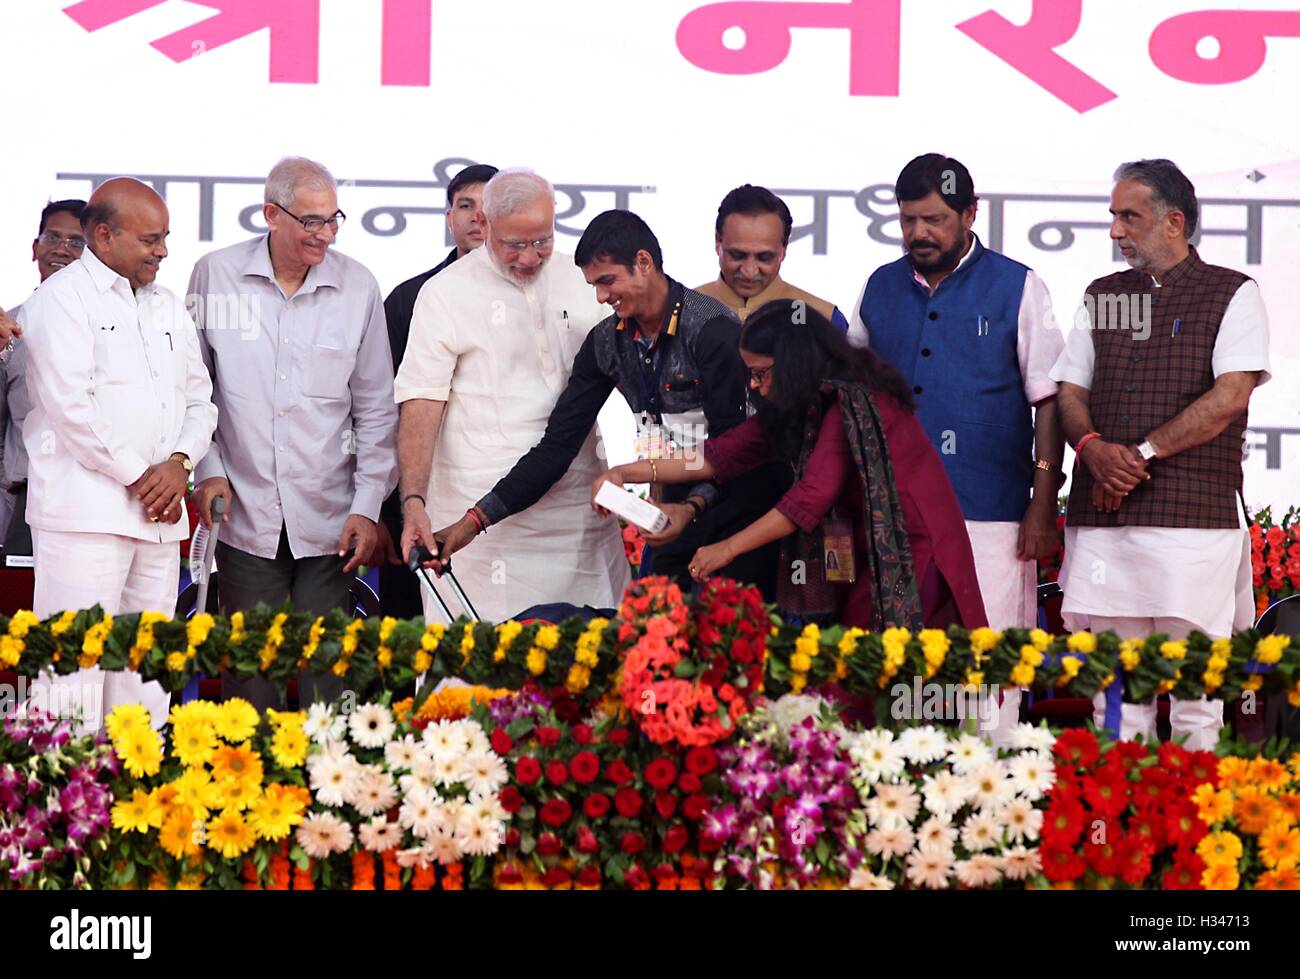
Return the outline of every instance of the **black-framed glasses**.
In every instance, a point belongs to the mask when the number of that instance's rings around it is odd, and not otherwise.
[[[761,385],[772,372],[774,365],[760,368],[750,368],[748,372],[750,383],[754,385]]]
[[[47,231],[39,235],[38,240],[44,247],[53,248],[63,245],[73,252],[78,253],[83,251],[87,243],[83,237],[79,236],[65,237],[53,231]]]
[[[300,223],[307,233],[315,233],[320,231],[327,223],[335,233],[345,223],[346,215],[341,210],[337,210],[334,214],[327,218],[322,218],[317,216],[299,217],[281,205],[275,204],[279,209]]]

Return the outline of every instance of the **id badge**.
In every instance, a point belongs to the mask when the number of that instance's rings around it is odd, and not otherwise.
[[[830,519],[824,525],[824,545],[823,563],[825,579],[829,582],[850,584],[856,582],[852,525],[849,521],[840,519]]]

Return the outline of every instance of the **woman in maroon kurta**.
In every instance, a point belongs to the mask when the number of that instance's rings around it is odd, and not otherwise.
[[[802,475],[771,512],[730,538],[700,549],[691,562],[692,575],[700,581],[741,554],[798,530],[811,535],[834,510],[852,520],[855,567],[865,569],[869,544],[864,509],[863,478],[851,454],[840,398],[824,392],[824,380],[853,381],[866,384],[882,426],[926,625],[940,627],[955,623],[971,628],[987,625],[970,546],[960,508],[940,460],[913,411],[910,394],[900,376],[871,352],[851,347],[840,332],[814,310],[784,301],[771,302],[750,315],[741,336],[741,355],[748,367],[758,414],[728,432],[704,443],[704,460],[659,460],[616,467],[603,477],[619,484],[649,482],[653,474],[662,482],[712,480],[726,482],[776,458],[797,462],[811,403],[816,399],[821,418],[814,445],[804,461]],[[840,623],[870,629],[873,623],[872,581],[860,571],[854,584],[836,585]]]

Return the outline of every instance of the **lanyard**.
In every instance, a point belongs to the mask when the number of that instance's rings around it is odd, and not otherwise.
[[[647,382],[643,353],[636,339],[631,339],[637,355],[637,379],[642,407],[641,416],[653,415],[657,425],[660,420],[661,395],[660,382],[666,352],[660,349],[664,336],[675,336],[681,307],[681,299],[675,305],[665,332],[660,335],[648,351],[653,364],[649,381]]]

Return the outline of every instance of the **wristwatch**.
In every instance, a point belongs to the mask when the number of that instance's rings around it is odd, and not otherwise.
[[[194,468],[193,464],[187,455],[181,452],[175,452],[168,459],[174,460],[180,463],[187,474],[192,474]]]
[[[1148,462],[1157,457],[1157,453],[1156,449],[1149,440],[1145,440],[1137,445],[1137,451],[1144,462]]]

